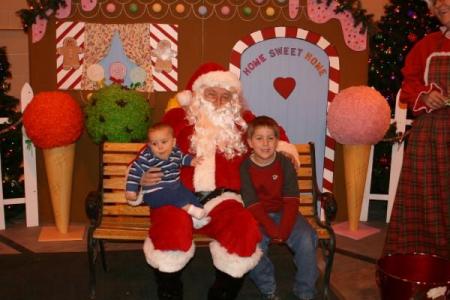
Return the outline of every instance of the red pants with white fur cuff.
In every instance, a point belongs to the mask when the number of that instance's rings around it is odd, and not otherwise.
[[[261,257],[262,253],[258,246],[261,239],[261,235],[257,224],[251,215],[243,206],[240,196],[234,193],[228,192],[206,203],[205,208],[211,218],[211,222],[196,232],[207,235],[213,239],[210,246],[214,267],[236,278],[241,277],[255,266]],[[165,206],[151,211],[151,227],[149,231],[149,236],[144,243],[144,252],[148,263],[153,267],[161,271],[170,273],[179,271],[187,264],[194,254],[194,245],[192,241],[193,230],[191,217],[184,210],[171,206]]]

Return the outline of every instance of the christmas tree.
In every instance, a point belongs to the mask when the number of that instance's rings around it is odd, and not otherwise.
[[[10,85],[7,80],[11,78],[11,74],[9,70],[10,64],[7,59],[5,46],[0,49],[0,147],[1,167],[3,190],[3,198],[16,198],[24,196],[23,171],[22,163],[23,159],[22,154],[21,115],[19,103],[19,99],[5,94],[10,90]]]
[[[425,1],[417,0],[392,0],[385,7],[385,13],[378,24],[378,31],[372,37],[370,41],[371,51],[369,61],[369,80],[368,84],[378,90],[386,98],[394,112],[396,94],[400,88],[402,80],[401,68],[403,67],[405,58],[412,47],[415,43],[428,33],[436,31],[439,26],[439,22],[431,15]],[[378,193],[387,194],[389,183],[391,142],[380,142],[375,148],[373,166],[372,193]],[[396,132],[395,128],[391,128],[387,135],[391,136],[395,136]]]

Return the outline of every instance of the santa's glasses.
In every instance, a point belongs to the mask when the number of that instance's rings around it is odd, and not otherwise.
[[[220,105],[224,105],[232,100],[233,96],[232,92],[229,91],[223,88],[215,87],[209,87],[204,89],[203,95],[205,100],[214,104]]]

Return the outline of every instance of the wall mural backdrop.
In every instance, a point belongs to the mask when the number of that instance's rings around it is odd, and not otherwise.
[[[31,42],[30,46],[31,84],[34,91],[63,90],[72,94],[84,106],[95,90],[114,84],[143,93],[152,106],[153,120],[158,121],[164,113],[167,104],[177,91],[183,90],[194,70],[202,63],[213,61],[229,67],[243,81],[245,98],[253,113],[272,116],[283,125],[293,143],[315,142],[316,146],[318,181],[322,189],[336,192],[340,185],[332,186],[336,179],[334,167],[335,159],[335,142],[326,132],[327,107],[339,90],[349,86],[365,84],[367,79],[367,18],[356,1],[352,0],[173,0],[107,0],[103,1],[81,0],[47,2],[32,1],[28,10],[20,11],[25,31],[29,30]],[[79,142],[78,157],[89,161],[75,169],[74,178],[79,187],[73,191],[74,203],[81,203],[88,192],[96,188],[99,161],[97,148],[85,133]],[[40,199],[50,198],[44,175],[38,177]],[[82,204],[74,208],[75,220],[85,218]],[[42,159],[38,159],[38,171],[42,166]],[[41,201],[40,206],[51,206]]]

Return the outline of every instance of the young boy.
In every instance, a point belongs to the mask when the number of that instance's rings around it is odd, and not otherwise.
[[[140,187],[140,180],[144,173],[152,167],[160,168],[163,176],[160,182],[152,186],[142,188],[143,201],[152,208],[156,208],[167,205],[172,205],[183,209],[193,217],[194,227],[199,229],[208,223],[210,218],[206,217],[206,213],[195,195],[183,186],[180,181],[180,166],[194,166],[201,162],[201,158],[196,158],[181,152],[176,146],[176,140],[173,136],[173,130],[169,125],[162,123],[158,123],[149,128],[148,133],[148,143],[147,147],[143,148],[136,159],[132,163],[129,169],[126,184],[126,191],[125,196],[130,205],[136,206],[142,203],[142,199],[138,199],[138,191]]]
[[[283,155],[276,152],[277,145],[279,138],[279,126],[274,120],[266,116],[261,116],[254,119],[249,125],[247,131],[247,141],[249,146],[253,151],[249,157],[243,162],[240,168],[241,182],[241,194],[244,202],[259,224],[263,237],[260,246],[264,254],[257,266],[249,272],[249,276],[263,295],[263,299],[279,299],[276,293],[276,287],[274,267],[268,256],[268,248],[270,243],[285,243],[294,252],[294,261],[297,268],[293,291],[299,299],[313,299],[315,295],[315,283],[318,276],[316,257],[317,236],[304,217],[299,214],[299,193],[295,169],[290,160]]]

